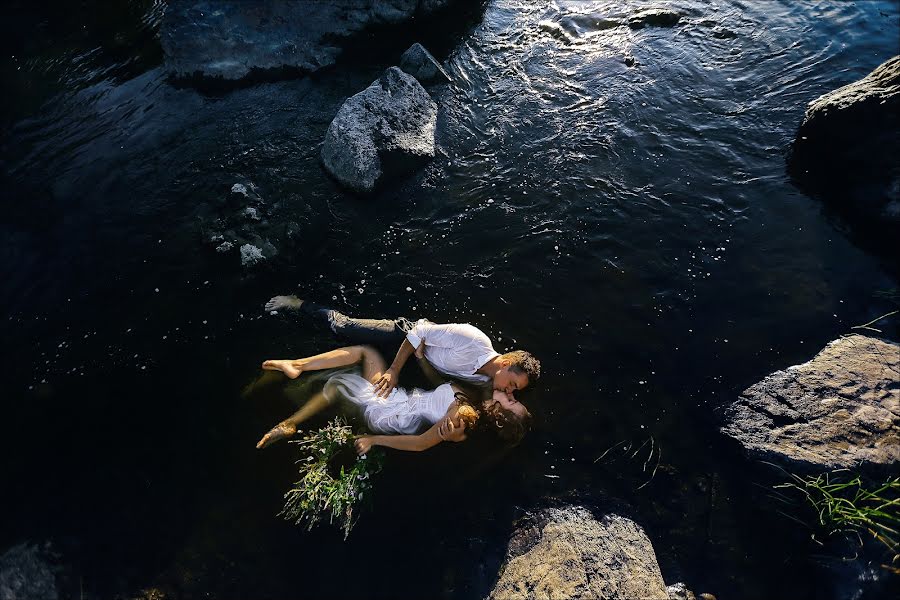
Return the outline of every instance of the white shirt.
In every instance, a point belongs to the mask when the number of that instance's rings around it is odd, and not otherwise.
[[[483,365],[499,355],[493,348],[490,339],[479,329],[469,324],[436,324],[424,319],[419,319],[407,334],[407,339],[416,349],[423,341],[425,358],[438,370],[447,375],[461,379],[476,382],[488,382],[490,377],[475,372]]]

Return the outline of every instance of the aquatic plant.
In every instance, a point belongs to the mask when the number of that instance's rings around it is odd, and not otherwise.
[[[839,470],[814,476],[801,476],[789,473],[791,480],[773,487],[780,489],[796,492],[814,512],[816,520],[814,526],[828,535],[843,533],[858,534],[861,542],[863,533],[867,533],[885,546],[893,555],[893,563],[898,562],[900,547],[900,477],[892,478],[872,489],[865,485],[861,477],[846,470]],[[779,499],[789,502],[793,500],[784,494],[776,494]],[[793,520],[805,523],[802,519],[782,513]]]
[[[382,456],[380,452],[372,452],[357,458],[353,445],[354,435],[351,427],[339,417],[320,429],[309,433],[300,440],[289,442],[299,445],[303,456],[296,461],[301,477],[284,495],[285,505],[278,515],[298,525],[304,521],[310,530],[327,516],[329,523],[334,524],[336,520],[346,539],[357,521],[361,503],[369,499],[372,488],[372,479],[382,468]]]
[[[642,464],[641,473],[647,477],[643,483],[635,488],[635,491],[643,489],[653,481],[660,466],[661,458],[661,449],[651,434],[640,445],[634,440],[623,440],[607,448],[594,462],[609,465],[621,459],[631,463],[637,459],[637,464]],[[652,465],[652,470],[648,469]]]

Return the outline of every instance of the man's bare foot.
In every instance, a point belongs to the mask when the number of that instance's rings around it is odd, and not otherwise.
[[[266,303],[265,308],[267,312],[283,309],[295,310],[300,308],[304,301],[293,295],[278,295],[273,297]]]
[[[279,440],[295,435],[297,430],[295,425],[286,422],[282,422],[277,425],[266,434],[261,439],[256,446],[257,449],[262,449]]]
[[[282,371],[289,379],[296,379],[302,373],[302,369],[296,367],[293,360],[267,360],[261,364],[262,370],[275,371]]]

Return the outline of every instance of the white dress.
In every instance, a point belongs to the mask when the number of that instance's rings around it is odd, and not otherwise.
[[[325,393],[332,397],[335,392],[360,408],[367,424],[372,432],[387,434],[416,434],[439,421],[446,413],[449,407],[456,398],[450,383],[443,384],[432,390],[422,390],[417,388],[410,391],[395,387],[387,398],[381,398],[376,395],[373,385],[362,376],[352,373],[341,373],[330,376],[325,386]]]

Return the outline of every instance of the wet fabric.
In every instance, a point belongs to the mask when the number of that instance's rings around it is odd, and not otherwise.
[[[325,386],[325,393],[330,397],[341,397],[359,407],[370,430],[376,433],[391,434],[417,434],[431,426],[443,417],[455,398],[451,384],[443,384],[432,390],[394,388],[387,398],[381,398],[376,395],[373,385],[358,374],[350,373],[340,373],[330,377]]]

